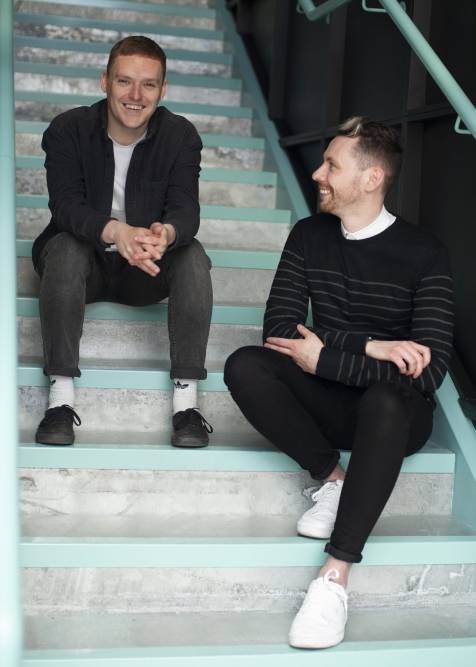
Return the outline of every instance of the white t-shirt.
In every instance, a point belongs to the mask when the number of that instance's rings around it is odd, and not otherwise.
[[[113,197],[111,211],[111,217],[123,222],[127,222],[125,210],[125,189],[127,173],[134,148],[145,137],[146,132],[135,142],[128,145],[122,145],[118,143],[110,136],[113,143],[115,167],[114,178]]]

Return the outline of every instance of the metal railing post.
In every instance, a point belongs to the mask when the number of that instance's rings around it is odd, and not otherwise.
[[[2,451],[0,467],[0,544],[1,563],[0,572],[0,664],[4,667],[16,667],[20,664],[22,648],[22,618],[20,602],[20,577],[17,461],[18,439],[17,406],[16,300],[15,198],[14,105],[13,62],[13,0],[0,0],[0,203],[0,216],[2,232],[0,271],[0,363],[1,375],[0,422],[2,426]]]

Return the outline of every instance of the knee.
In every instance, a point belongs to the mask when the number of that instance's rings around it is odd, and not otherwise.
[[[230,391],[235,387],[248,383],[252,376],[256,381],[256,375],[257,363],[260,357],[260,352],[263,348],[252,346],[247,346],[238,349],[231,354],[226,361],[224,369],[224,380]]]
[[[71,234],[67,232],[61,232],[49,240],[42,254],[43,265],[44,269],[50,268],[59,269],[63,277],[70,269],[73,276],[77,275],[81,270],[89,267],[91,256],[93,249],[91,245],[86,242],[78,240]]]
[[[383,419],[387,421],[400,420],[405,417],[405,407],[403,398],[400,392],[396,386],[388,383],[376,383],[369,388],[363,395],[360,401],[359,411],[372,414],[374,418]]]
[[[202,274],[208,275],[211,268],[211,261],[205,252],[200,242],[195,239],[193,239],[191,243],[178,249],[173,252],[173,266],[186,266],[188,274],[196,276]]]

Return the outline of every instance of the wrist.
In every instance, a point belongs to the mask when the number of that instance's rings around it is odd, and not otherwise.
[[[111,219],[104,227],[101,235],[101,240],[108,244],[112,244],[116,242],[117,233],[120,227],[126,224],[115,219]]]

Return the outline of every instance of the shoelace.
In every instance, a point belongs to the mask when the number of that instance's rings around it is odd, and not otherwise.
[[[342,585],[334,580],[339,578],[339,572],[335,569],[331,569],[325,573],[323,579],[325,585],[333,584],[332,589],[342,602],[347,613],[347,607],[348,605],[346,592]]]
[[[81,420],[79,416],[71,406],[66,404],[64,404],[54,409],[56,410],[60,410],[64,408],[67,408],[72,414],[73,418],[73,422],[76,426],[80,426],[81,424]],[[56,416],[60,416],[58,412]]]
[[[324,484],[319,488],[312,493],[310,497],[313,502],[317,502],[317,500],[323,501],[327,496],[334,495],[336,492],[336,482],[332,481]]]
[[[213,433],[213,428],[201,414],[196,408],[190,408],[185,410],[181,416],[178,426],[180,427],[186,416],[189,412],[193,414],[200,420],[201,427],[202,425],[208,433]]]

